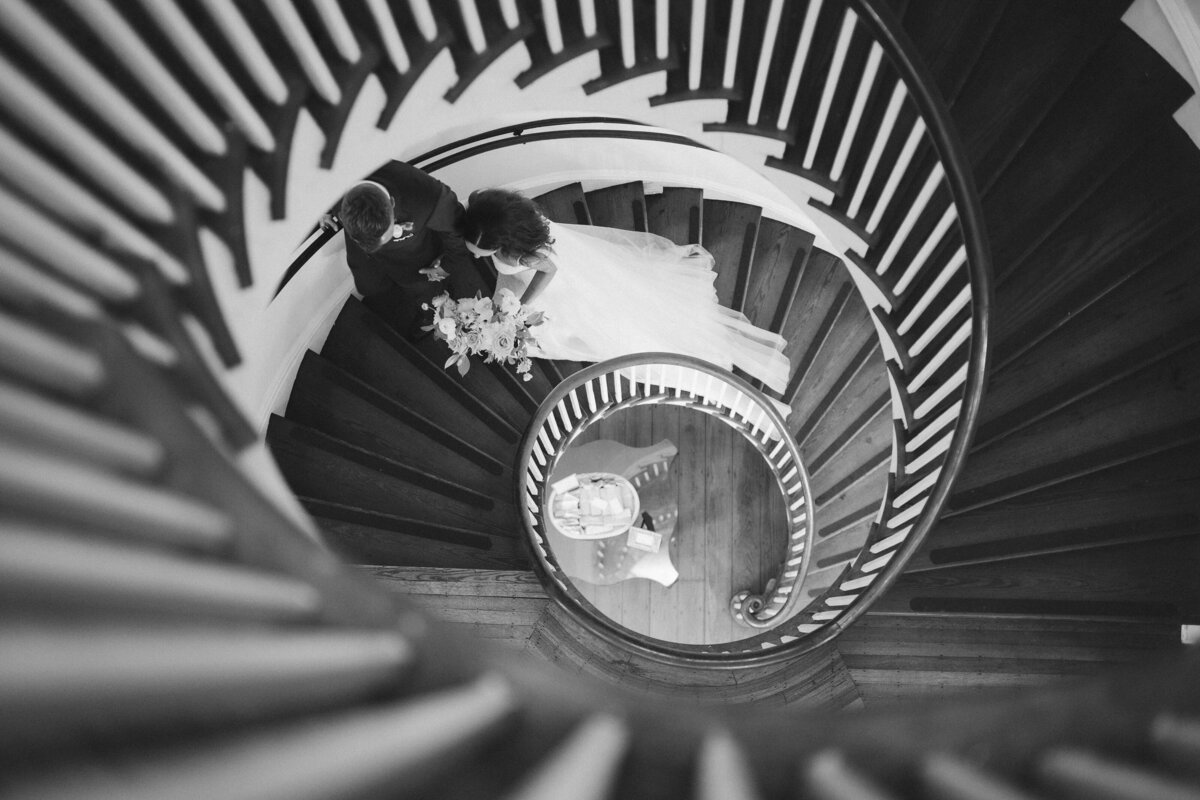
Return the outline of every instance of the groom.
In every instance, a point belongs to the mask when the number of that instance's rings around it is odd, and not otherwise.
[[[344,230],[348,265],[365,304],[411,341],[421,338],[428,313],[420,307],[445,289],[457,298],[456,281],[471,264],[458,227],[464,209],[448,186],[409,164],[393,160],[350,189],[343,197],[338,214]]]

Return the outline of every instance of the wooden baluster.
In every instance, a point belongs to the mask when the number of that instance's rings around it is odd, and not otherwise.
[[[5,220],[4,230],[0,234],[27,252],[37,254],[38,260],[50,265],[62,276],[82,286],[100,298],[114,302],[127,302],[137,297],[140,291],[136,280],[119,265],[81,240],[55,220],[51,219],[28,202],[0,189],[0,218]]]
[[[841,141],[830,171],[830,179],[835,182],[840,181],[854,140],[863,117],[867,100],[874,85],[882,59],[883,50],[878,42],[872,42],[866,66],[862,76],[849,114],[841,135]]]
[[[77,47],[25,4],[24,0],[0,4],[0,23],[21,38],[29,52],[67,87],[74,96],[105,122],[109,130],[140,152],[144,153],[160,166],[169,177],[183,187],[201,205],[217,212],[225,209],[225,197],[214,183],[127,99],[125,94],[79,54]]]
[[[629,743],[630,733],[626,724],[612,716],[597,714],[581,723],[564,743],[560,746],[524,780],[520,786],[507,795],[507,800],[554,800],[565,796],[582,800],[602,800],[612,796],[621,762]]]
[[[520,23],[519,11],[515,0],[499,0],[499,5],[502,19],[506,28],[510,30],[515,29]]]
[[[925,758],[920,769],[920,779],[926,794],[938,800],[1032,800],[1031,796],[1007,783],[978,769],[956,757],[945,754],[936,754]]]
[[[950,356],[962,345],[968,341],[971,331],[971,319],[966,319],[953,334],[926,363],[909,384],[909,391],[915,393],[948,361]],[[920,355],[926,346],[958,312],[967,307],[970,300],[969,287],[964,287],[917,341],[910,352],[913,357]]]
[[[946,210],[919,250],[913,257],[902,276],[893,289],[894,294],[899,295],[920,273],[931,254],[938,247],[953,224],[958,218],[956,206],[951,201]],[[955,236],[959,236],[956,229]]]
[[[278,107],[287,101],[288,89],[281,75],[233,0],[200,0],[213,23],[220,31],[257,87],[270,102]]]
[[[897,329],[902,336],[912,329],[915,322],[929,306],[943,288],[954,275],[964,270],[966,263],[966,251],[965,246],[960,245],[944,268],[926,291],[905,315]],[[909,285],[903,280],[896,285],[895,292],[900,293]]]
[[[915,122],[905,143],[893,166],[893,168],[867,223],[866,229],[869,234],[874,234],[886,210],[890,204],[902,178],[907,171],[912,162],[918,146],[923,140],[927,131],[926,124],[922,118],[918,118]],[[943,167],[938,163],[935,167],[935,172]]]
[[[634,67],[637,61],[636,49],[635,20],[633,6],[633,0],[618,0],[619,36],[621,58],[623,66],[627,69]]]
[[[963,403],[959,401],[953,404],[934,420],[921,426],[915,435],[911,436],[905,444],[905,451],[909,453],[915,452],[927,442],[934,435],[948,426],[957,418]]]
[[[315,9],[338,54],[348,63],[357,63],[362,56],[362,52],[356,37],[340,7],[334,0],[309,0]]]
[[[7,713],[0,723],[0,736],[17,727],[36,739],[41,734],[66,735],[102,722],[107,730],[178,723],[188,720],[247,720],[328,707],[379,696],[382,691],[397,688],[413,661],[413,650],[407,639],[391,631],[265,631],[253,629],[164,629],[156,624],[139,627],[98,626],[82,630],[75,626],[34,628],[14,625],[2,631],[6,652],[0,667],[0,698]]]
[[[8,301],[35,313],[48,307],[68,316],[97,319],[105,313],[100,304],[94,299],[48,273],[44,268],[34,265],[24,258],[0,246],[0,292]]]
[[[0,583],[9,606],[73,608],[75,615],[114,610],[153,615],[173,614],[199,621],[222,618],[281,621],[315,618],[322,601],[314,587],[286,576],[278,576],[229,565],[184,559],[140,547],[90,540],[37,526],[7,524],[0,540]]]
[[[1038,785],[1067,800],[1196,800],[1200,795],[1200,790],[1141,769],[1105,759],[1097,755],[1079,750],[1064,749],[1051,752],[1043,757],[1037,768]]]
[[[806,10],[800,36],[794,54],[782,100],[777,123],[778,130],[786,130],[790,123],[790,118],[797,98],[799,85],[807,62],[817,21],[822,5],[822,0],[811,0]]]
[[[803,161],[804,168],[813,170],[817,150],[823,135],[834,95],[838,88],[857,18],[852,10],[846,9],[832,61],[828,69],[824,86]],[[780,129],[786,128],[781,124]]]
[[[585,38],[591,38],[597,35],[598,31],[597,18],[595,7],[595,0],[579,0],[581,27]]]
[[[917,221],[928,205],[934,194],[945,179],[945,168],[940,161],[935,164],[917,196],[912,202],[900,225],[892,235],[887,249],[879,261],[876,270],[879,275],[883,275],[888,271],[900,249],[906,241]],[[872,219],[882,215],[882,210],[886,204],[881,200]],[[875,226],[868,225],[868,229],[873,232]]]
[[[35,442],[42,448],[68,453],[73,457],[106,468],[140,476],[151,476],[161,469],[165,456],[165,448],[159,441],[117,423],[60,403],[0,380],[0,427],[18,439]]]
[[[1171,714],[1160,714],[1153,722],[1151,728],[1151,742],[1159,760],[1177,770],[1200,778],[1200,719],[1179,717]]]
[[[224,135],[205,112],[192,100],[190,92],[171,74],[137,31],[116,11],[108,0],[94,0],[94,2],[73,3],[73,8],[109,48],[111,52],[128,69],[128,73],[146,89],[148,93],[177,125],[178,129],[202,151],[213,156],[225,155],[227,144]]]
[[[722,78],[722,88],[728,90],[735,89],[738,56],[745,11],[745,0],[732,0],[730,11],[725,53],[725,60]]]
[[[750,99],[748,114],[748,123],[752,126],[757,125],[761,109],[772,58],[776,44],[783,8],[783,0],[771,0],[755,73]],[[799,49],[796,57],[801,58]]]
[[[541,7],[543,23],[549,49],[552,54],[556,55],[562,52],[564,48],[564,44],[560,18],[558,13],[557,0],[541,0]]]
[[[99,232],[117,248],[132,253],[156,264],[168,280],[178,285],[186,284],[190,278],[186,268],[175,258],[114,210],[111,204],[101,199],[32,149],[4,130],[0,128],[0,157],[7,165],[6,177],[28,194],[39,199],[42,205],[54,210],[56,214],[72,221],[78,227],[89,232]]]
[[[958,370],[929,397],[918,406],[913,412],[914,419],[919,420],[938,407],[942,401],[965,382],[967,371],[967,364],[964,363]]]
[[[670,56],[670,19],[669,0],[656,0],[655,11],[655,58],[659,61],[664,61]]]
[[[802,771],[805,796],[814,800],[892,800],[893,796],[880,788],[849,766],[838,751],[826,750],[812,757]]]
[[[21,73],[6,59],[0,56],[0,102],[44,143],[62,155],[84,173],[89,175],[135,214],[154,223],[169,224],[174,220],[174,211],[166,196],[116,154],[92,132],[78,122],[53,99]]]
[[[705,29],[707,13],[707,0],[692,0],[689,34],[689,45],[687,86],[689,91],[695,91],[700,88],[702,73],[705,38]]]
[[[952,431],[932,445],[924,450],[920,455],[906,462],[906,472],[917,473],[930,464],[934,459],[948,451],[951,442],[953,438],[954,432]]]
[[[0,311],[0,367],[29,383],[74,397],[88,397],[104,383],[105,375],[103,364],[92,354]]]
[[[483,25],[477,9],[473,0],[458,0],[458,4],[463,23],[466,30],[468,44],[476,54],[483,53],[487,48],[487,43]]]
[[[159,541],[164,544],[210,549],[222,546],[230,540],[232,522],[224,512],[177,493],[139,483],[71,461],[10,443],[0,453],[0,482],[10,507],[24,509],[24,513],[77,521],[134,537]]]
[[[847,216],[852,219],[858,219],[868,188],[873,180],[884,150],[896,123],[907,92],[902,82],[897,82],[891,96],[862,172],[858,179],[852,199],[847,211]]]
[[[419,699],[348,712],[228,738],[215,744],[195,747],[181,756],[164,755],[123,763],[120,775],[92,775],[90,780],[61,775],[13,788],[12,798],[43,796],[97,800],[204,797],[217,796],[231,800],[325,800],[336,797],[355,797],[383,792],[399,797],[414,790],[446,764],[469,765],[476,749],[503,731],[517,705],[512,691],[503,680],[489,676],[465,687],[428,694]],[[376,647],[365,641],[366,656],[374,656]]]
[[[411,60],[403,41],[399,34],[397,24],[386,0],[367,0],[367,8],[374,21],[389,60],[398,73],[405,74],[411,69]]]
[[[173,0],[141,0],[142,6],[193,72],[213,93],[217,101],[253,147],[265,152],[272,152],[275,147],[274,136],[261,116],[220,62],[199,33]],[[71,0],[85,6],[89,0]]]
[[[428,0],[408,0],[408,4],[416,22],[418,29],[425,40],[431,42],[437,38],[438,32],[438,24]]]

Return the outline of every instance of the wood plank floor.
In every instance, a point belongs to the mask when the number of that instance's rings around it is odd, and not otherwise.
[[[678,506],[679,515],[670,546],[671,559],[680,577],[671,587],[639,577],[600,587],[576,578],[575,586],[601,613],[630,630],[659,640],[687,644],[719,644],[749,637],[755,630],[735,626],[728,609],[732,594],[746,588],[759,592],[777,571],[786,551],[787,527],[784,503],[767,463],[742,436],[709,415],[676,407],[654,406],[626,410],[592,426],[573,447],[604,438],[632,447],[649,447],[667,439],[678,447],[664,491]]]

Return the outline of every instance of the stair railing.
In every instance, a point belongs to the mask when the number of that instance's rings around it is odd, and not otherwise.
[[[628,408],[666,404],[711,415],[739,433],[766,459],[787,508],[787,554],[777,576],[771,579],[763,593],[740,590],[730,600],[730,611],[738,625],[763,629],[777,624],[793,613],[810,560],[813,526],[811,489],[798,449],[786,430],[783,418],[771,402],[749,384],[725,370],[697,359],[664,353],[646,353],[595,364],[568,377],[547,396],[534,415],[521,444],[517,464],[517,498],[543,580],[566,606],[585,610],[592,625],[612,634],[615,625],[592,608],[565,575],[547,541],[545,500],[552,474],[564,453],[590,425]],[[677,645],[670,648],[690,655],[716,651],[727,654],[737,650],[736,644],[702,648]],[[647,639],[622,630],[617,633],[641,647],[647,646]]]
[[[852,114],[827,173],[798,171],[837,190],[831,201],[809,200],[809,204],[845,226],[846,262],[872,309],[887,363],[895,419],[892,462],[886,495],[861,553],[827,592],[810,605],[796,631],[818,647],[860,616],[891,585],[936,521],[963,466],[978,416],[987,370],[987,323],[991,304],[990,263],[982,214],[969,165],[935,85],[889,8],[876,0],[845,0],[839,4],[843,31],[864,32],[871,42]],[[867,97],[889,100],[879,130],[855,130]],[[816,165],[831,146],[817,131],[805,142],[802,134],[791,147],[805,153],[803,164]],[[879,154],[905,142],[885,181]],[[796,171],[796,161],[785,157],[766,161],[769,167]],[[842,39],[831,58],[845,53]],[[895,80],[888,97],[887,80]]]

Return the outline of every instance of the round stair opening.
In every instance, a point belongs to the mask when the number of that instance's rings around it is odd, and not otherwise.
[[[529,530],[548,584],[561,590],[559,599],[606,628],[645,646],[725,653],[735,641],[756,649],[755,637],[792,616],[807,567],[811,526],[808,480],[777,408],[754,388],[721,369],[696,360],[650,354],[593,366],[574,376],[546,400],[526,437],[521,487]]]

